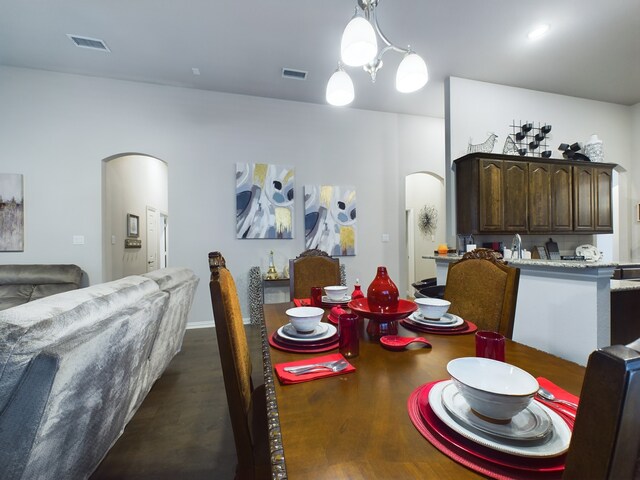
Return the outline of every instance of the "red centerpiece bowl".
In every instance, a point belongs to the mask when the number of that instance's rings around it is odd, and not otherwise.
[[[392,307],[384,311],[371,311],[366,297],[352,300],[348,303],[348,307],[355,313],[361,316],[369,319],[367,330],[368,335],[372,338],[377,339],[385,335],[396,335],[398,331],[398,326],[397,321],[407,317],[412,313],[417,310],[417,306],[414,302],[407,300],[399,299],[397,307]]]

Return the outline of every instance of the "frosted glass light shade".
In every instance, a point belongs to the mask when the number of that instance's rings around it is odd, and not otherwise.
[[[354,88],[352,80],[344,70],[338,69],[333,73],[328,82],[326,90],[326,99],[329,104],[336,106],[344,106],[350,104],[354,98]]]
[[[403,93],[410,93],[416,91],[424,86],[428,80],[428,73],[426,64],[420,56],[414,53],[409,53],[404,57],[399,66],[396,75],[396,89]]]
[[[362,66],[373,60],[377,54],[378,49],[377,44],[376,35],[371,23],[362,17],[354,16],[347,25],[343,33],[341,43],[341,57],[344,64],[351,66]]]

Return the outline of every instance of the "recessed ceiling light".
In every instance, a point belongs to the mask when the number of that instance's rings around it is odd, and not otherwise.
[[[531,40],[536,40],[542,37],[547,34],[550,28],[551,27],[547,24],[543,24],[543,25],[538,26],[534,29],[528,33],[528,38]]]
[[[195,76],[199,76],[201,73],[199,68],[195,67],[193,67],[192,70],[193,75]]]

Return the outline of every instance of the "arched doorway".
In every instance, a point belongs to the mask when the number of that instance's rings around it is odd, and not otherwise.
[[[142,154],[116,154],[103,160],[103,260],[104,276],[106,280],[113,280],[130,275],[139,274],[166,266],[168,262],[168,168],[165,162],[154,157]]]
[[[413,294],[411,283],[436,276],[435,264],[434,260],[425,260],[421,256],[432,255],[438,244],[446,242],[446,222],[445,207],[446,203],[445,194],[444,179],[438,175],[430,172],[418,172],[405,176],[405,193],[406,227],[408,274],[408,296]],[[436,228],[430,234],[420,230],[420,215],[425,207],[437,214]]]

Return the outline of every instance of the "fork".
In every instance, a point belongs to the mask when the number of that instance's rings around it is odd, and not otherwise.
[[[293,375],[299,376],[300,375],[324,371],[326,372],[327,368],[331,372],[339,372],[347,368],[349,365],[347,361],[337,361],[339,362],[330,367],[323,366],[321,367],[313,367],[313,368],[300,371],[293,372]]]
[[[347,362],[343,359],[327,362],[322,362],[313,364],[305,365],[298,366],[284,367],[284,371],[291,373],[296,374],[304,373],[310,370],[318,368],[326,368],[331,369],[336,366],[344,364],[346,366]]]

